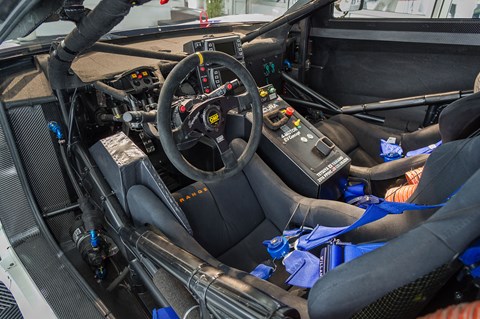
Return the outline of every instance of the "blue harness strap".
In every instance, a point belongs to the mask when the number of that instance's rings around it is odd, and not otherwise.
[[[403,150],[399,145],[395,144],[394,139],[389,138],[387,141],[382,139],[380,140],[381,152],[380,156],[383,157],[385,162],[387,162],[402,158]]]
[[[300,236],[296,245],[297,249],[307,251],[319,246],[341,235],[378,220],[390,214],[401,214],[405,211],[410,210],[424,210],[436,208],[439,208],[445,205],[444,203],[435,205],[419,205],[411,203],[403,203],[389,202],[379,198],[379,204],[369,205],[363,215],[355,222],[349,226],[341,227],[329,227],[318,225],[314,228],[312,232],[308,234]]]
[[[270,278],[273,273],[274,269],[274,268],[263,264],[259,264],[254,270],[250,272],[250,274],[261,279],[262,279],[266,280]]]
[[[286,271],[291,274],[289,278],[286,281],[287,284],[305,288],[310,288],[319,279],[320,269],[320,261],[317,257],[312,254],[305,251],[294,250],[288,255],[287,255],[283,261]]]
[[[341,243],[337,241],[333,241],[322,249],[320,253],[320,259],[306,251],[295,250],[285,257],[283,262],[287,272],[292,275],[286,281],[287,284],[305,288],[310,288],[327,272],[344,263],[348,262],[380,247],[385,243],[370,243],[357,245],[348,243]]]
[[[480,240],[475,241],[470,247],[465,250],[462,255],[459,256],[459,260],[468,268],[468,271],[471,276],[476,279],[480,278]]]
[[[442,141],[440,141],[434,144],[414,150],[410,151],[406,153],[405,157],[410,157],[418,155],[427,154],[431,154],[433,151],[434,150],[442,144]]]
[[[351,244],[338,244],[338,241],[333,241],[336,237],[378,220],[390,214],[398,215],[410,210],[425,210],[443,207],[448,200],[460,190],[455,191],[444,203],[433,205],[421,205],[410,203],[404,203],[390,202],[374,196],[355,196],[361,194],[360,186],[351,192],[352,202],[361,207],[367,208],[361,217],[351,225],[342,227],[329,227],[318,225],[308,234],[303,233],[309,230],[303,228],[284,231],[283,235],[264,242],[268,251],[275,260],[284,257],[283,264],[291,275],[287,280],[288,284],[306,288],[310,288],[323,274],[341,264],[347,262],[384,245],[384,243],[376,243],[355,245]],[[476,250],[468,251],[460,257],[466,259],[464,263],[470,265],[472,276],[477,273],[480,279],[480,240]],[[271,277],[270,267],[260,264],[251,274],[263,279]],[[330,242],[328,246],[323,248],[319,258],[308,252],[309,250]],[[287,237],[291,239],[298,236],[294,251],[287,253],[288,242]]]
[[[344,192],[344,198],[347,203],[351,200],[355,198],[360,197],[365,195],[365,191],[364,189],[365,187],[363,183],[359,183],[359,184],[352,185],[347,187],[346,188]]]

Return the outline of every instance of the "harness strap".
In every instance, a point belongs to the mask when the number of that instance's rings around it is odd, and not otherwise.
[[[342,243],[336,240],[323,247],[318,258],[314,255],[306,251],[295,250],[284,258],[283,262],[287,272],[291,274],[285,283],[292,285],[305,288],[311,288],[324,274],[342,264],[348,262],[380,247],[385,243],[376,243],[358,244]]]
[[[266,265],[264,264],[259,264],[254,270],[250,272],[250,274],[261,279],[262,279],[266,280],[270,278],[274,271],[274,268]]]
[[[349,226],[341,227],[329,227],[318,225],[314,228],[312,232],[308,234],[300,236],[297,242],[296,248],[300,250],[308,251],[325,243],[341,235],[378,220],[390,214],[401,214],[405,211],[412,210],[423,210],[439,208],[445,205],[444,203],[435,205],[421,205],[410,203],[403,203],[389,202],[379,198],[379,204],[369,205],[363,215],[355,222]]]

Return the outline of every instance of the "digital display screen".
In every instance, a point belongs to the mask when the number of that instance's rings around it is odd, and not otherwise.
[[[235,56],[236,54],[235,47],[235,43],[233,42],[221,42],[219,43],[215,43],[215,47],[216,51],[220,51],[230,55]]]
[[[222,84],[226,83],[227,81],[231,81],[238,78],[233,72],[227,69],[222,68],[220,72],[222,81],[223,82]],[[234,90],[235,95],[236,94],[239,94],[245,92],[245,89],[243,85],[241,84],[239,87]]]

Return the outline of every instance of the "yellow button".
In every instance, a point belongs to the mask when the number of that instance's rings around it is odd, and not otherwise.
[[[148,76],[148,75],[147,71],[143,71],[142,74],[144,76]]]
[[[260,95],[262,98],[267,96],[268,94],[268,92],[264,90],[262,90],[261,92],[260,90]]]
[[[132,75],[131,73],[131,77],[134,79],[137,78],[137,74],[133,73]]]
[[[301,123],[301,121],[302,120],[298,119],[294,121],[293,124],[298,127]]]

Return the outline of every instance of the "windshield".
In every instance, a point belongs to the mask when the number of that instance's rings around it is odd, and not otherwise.
[[[206,24],[253,22],[268,22],[283,14],[289,8],[298,0],[171,0],[164,4],[160,4],[159,0],[155,0],[133,8],[120,24],[113,29],[111,33],[156,27],[160,31],[166,26],[200,24],[200,19]],[[55,21],[42,23],[36,30],[26,37],[7,41],[0,46],[2,48],[9,46],[15,46],[34,41],[47,37],[63,36],[69,33],[75,26],[73,22],[63,21]],[[86,0],[84,6],[92,10],[101,0]]]

